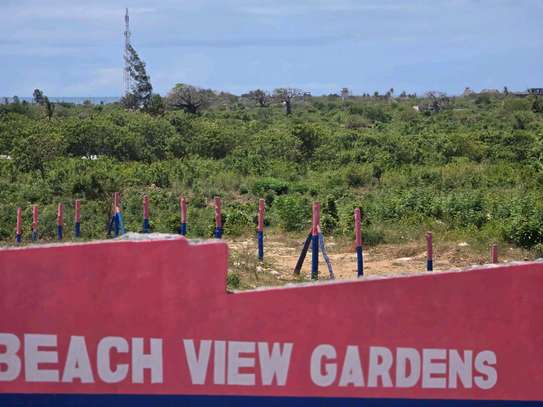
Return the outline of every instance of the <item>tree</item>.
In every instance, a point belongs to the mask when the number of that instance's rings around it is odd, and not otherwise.
[[[130,93],[133,97],[127,95],[120,101],[125,107],[130,109],[147,107],[152,95],[152,86],[150,82],[150,76],[146,73],[145,64],[140,58],[135,49],[129,44],[128,47],[128,55],[124,58],[128,65],[128,70],[131,80],[132,78],[131,93]]]
[[[285,108],[286,115],[290,115],[292,112],[292,104],[294,99],[298,97],[302,96],[303,92],[299,89],[293,88],[279,88],[274,90],[274,97],[278,100],[284,104]]]
[[[50,121],[54,113],[55,107],[54,103],[51,103],[48,98],[49,97],[44,97],[45,110],[47,118],[48,118]]]
[[[41,106],[44,106],[45,110],[46,117],[50,120],[52,117],[54,113],[55,107],[54,103],[51,103],[48,98],[40,89],[35,89],[33,92],[33,96],[34,102]]]
[[[208,107],[214,95],[213,91],[196,87],[188,84],[179,83],[175,85],[166,98],[167,103],[170,107],[183,109],[186,113],[197,114],[204,108]]]
[[[122,98],[121,99],[121,103],[124,107],[125,109],[132,110],[137,110],[139,107],[139,101],[137,97],[134,93],[128,93]]]
[[[321,135],[322,131],[317,125],[303,124],[297,124],[292,128],[292,133],[299,141],[299,149],[302,157],[307,160],[312,157],[316,149],[320,144],[323,137]]]
[[[538,113],[543,113],[543,98],[539,97],[536,97],[533,102],[532,107],[533,112]]]
[[[44,101],[44,96],[43,91],[42,91],[39,89],[35,89],[33,92],[33,98],[36,104],[43,105]]]
[[[451,102],[450,98],[447,97],[445,93],[436,91],[430,91],[426,93],[425,97],[429,99],[429,101],[427,105],[423,107],[423,111],[424,110],[428,112],[437,113],[450,106]]]
[[[385,96],[387,100],[392,98],[394,95],[394,88],[390,88],[385,95]]]
[[[260,89],[256,89],[251,91],[245,95],[244,96],[251,100],[252,100],[260,107],[266,107],[268,104],[270,97],[270,95],[265,91]]]
[[[155,116],[162,115],[164,112],[164,103],[162,97],[158,94],[152,94],[152,95],[147,106],[145,110],[150,114]]]
[[[39,171],[42,177],[45,175],[45,167],[46,163],[58,157],[63,155],[64,151],[62,140],[57,128],[48,122],[39,122],[34,125],[26,128],[22,131],[20,136],[14,144],[11,154],[13,158],[15,166],[19,171],[27,172],[32,171]]]

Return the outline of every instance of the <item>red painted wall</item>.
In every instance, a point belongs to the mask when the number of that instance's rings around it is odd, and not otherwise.
[[[329,283],[237,293],[226,293],[227,247],[222,241],[194,245],[182,238],[162,241],[123,241],[0,250],[0,332],[21,342],[16,356],[22,364],[15,380],[0,380],[0,393],[93,393],[266,395],[514,400],[543,400],[543,263],[535,263],[467,271],[375,280]],[[228,374],[229,356],[226,352],[224,381],[246,374],[255,385],[214,384],[214,367],[222,365],[213,343],[204,384],[193,384],[183,339],[192,339],[199,353],[201,340],[231,341],[224,346],[230,351],[240,346],[249,351],[236,356],[232,376]],[[412,348],[422,360],[432,349],[447,350],[445,359],[433,360],[431,368],[445,368],[447,372],[429,374],[430,379],[445,380],[445,388],[428,388],[422,384],[423,372],[414,387],[399,388],[395,377],[398,348]],[[472,352],[473,358],[485,351],[494,352],[496,363],[485,362],[496,374],[495,382],[488,390],[477,386],[474,378],[490,379],[471,364],[471,389],[460,382],[452,389],[448,370],[451,363],[449,350]],[[34,370],[52,370],[58,373],[58,382],[31,382],[26,378],[26,334],[55,335],[57,346],[41,347],[37,351],[52,351],[59,361],[39,364]],[[263,385],[258,342],[292,344],[285,385]],[[150,338],[160,339],[162,344],[162,383],[152,383],[150,369],[144,369],[144,383],[135,383],[132,377],[134,346],[133,338],[143,338],[144,352],[150,352]],[[128,365],[127,378],[117,383],[104,383],[97,371],[97,346],[104,337],[122,337],[129,343],[128,352],[110,352],[109,368]],[[70,341],[73,336],[83,336],[94,383],[62,382]],[[368,387],[371,347],[388,349],[394,358],[390,367],[391,386],[387,387],[380,375],[376,387]],[[336,357],[317,359],[318,370],[323,377],[336,367],[337,373],[329,385],[319,386],[311,376],[312,353],[320,345],[330,345],[337,353]],[[340,379],[357,373],[344,371],[346,346],[357,347],[364,384],[340,386]],[[9,366],[5,359],[8,352],[0,339],[0,379]]]

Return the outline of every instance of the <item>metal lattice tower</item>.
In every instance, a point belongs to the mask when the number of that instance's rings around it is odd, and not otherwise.
[[[124,62],[123,78],[124,88],[124,94],[125,96],[130,93],[130,81],[129,62],[130,54],[129,50],[131,34],[129,26],[129,19],[128,8],[126,8],[125,19],[125,27],[124,36],[125,40],[123,56]]]

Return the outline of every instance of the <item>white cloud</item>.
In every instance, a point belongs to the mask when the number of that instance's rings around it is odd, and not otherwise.
[[[244,4],[239,8],[244,13],[263,16],[282,16],[308,14],[315,11],[320,12],[337,13],[387,11],[405,11],[416,7],[413,3],[394,1],[371,1],[337,0],[299,0],[295,2],[289,1],[255,2],[255,4]]]
[[[27,18],[54,19],[77,20],[101,20],[108,19],[121,20],[124,13],[122,9],[109,7],[109,8],[71,5],[66,7],[53,9],[41,7],[26,9],[19,9],[14,17]],[[156,9],[146,8],[138,8],[129,10],[131,15],[150,13],[154,12]]]

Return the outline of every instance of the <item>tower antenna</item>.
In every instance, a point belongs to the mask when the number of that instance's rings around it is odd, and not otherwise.
[[[131,34],[129,26],[129,19],[128,8],[126,8],[125,17],[125,25],[124,38],[125,40],[123,56],[124,62],[123,78],[124,88],[124,97],[130,93],[130,69],[129,67],[130,53],[129,49],[130,45]]]

